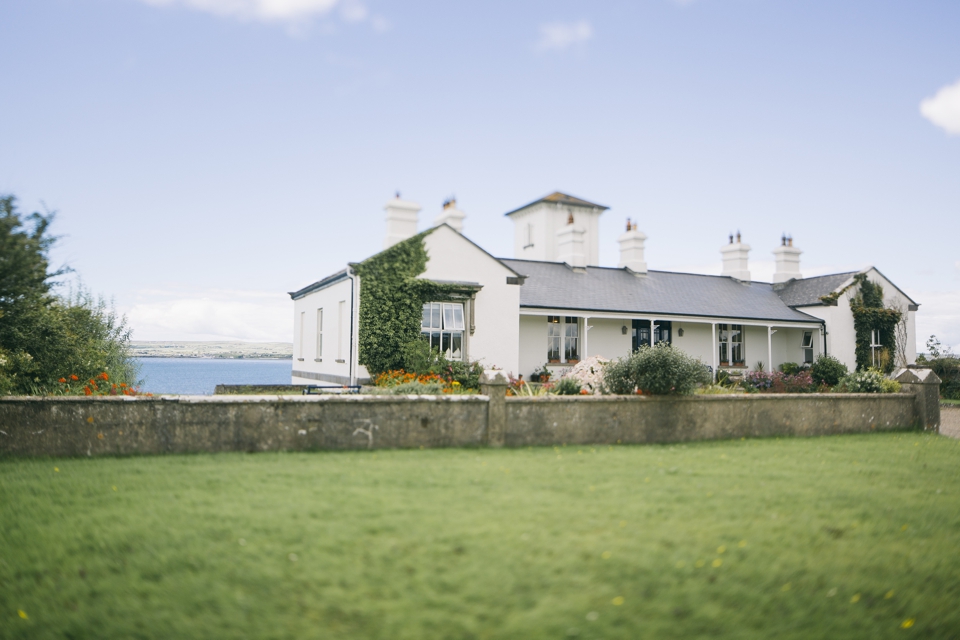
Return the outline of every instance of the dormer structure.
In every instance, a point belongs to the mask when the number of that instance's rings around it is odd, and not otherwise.
[[[594,203],[559,192],[555,192],[506,214],[514,223],[515,238],[514,257],[518,259],[559,262],[563,261],[570,246],[582,247],[585,266],[599,266],[599,217],[608,207]],[[569,241],[572,237],[575,241],[572,246]]]

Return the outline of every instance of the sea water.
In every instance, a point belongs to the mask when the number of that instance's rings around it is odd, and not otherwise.
[[[218,384],[291,384],[292,360],[252,359],[163,358],[136,358],[140,365],[140,377],[143,381],[141,392],[157,394],[176,394],[211,395]]]

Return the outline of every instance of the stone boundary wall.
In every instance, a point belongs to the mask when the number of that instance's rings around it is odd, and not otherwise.
[[[88,456],[237,451],[243,452],[398,448],[577,444],[658,443],[748,437],[811,436],[923,428],[923,410],[917,394],[886,394],[727,395],[676,397],[596,396],[504,398],[503,388],[486,386],[487,396],[386,396],[340,395],[295,396],[65,397],[0,398],[0,456]]]

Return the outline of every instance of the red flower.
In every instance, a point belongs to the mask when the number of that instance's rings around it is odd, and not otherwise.
[[[74,381],[78,381],[79,379],[77,375],[73,374],[72,373],[69,377],[70,379]]]
[[[89,396],[92,395],[92,391],[89,386],[85,386],[84,389],[84,391],[85,395]]]
[[[60,383],[66,383],[66,379],[61,377],[58,381]]]

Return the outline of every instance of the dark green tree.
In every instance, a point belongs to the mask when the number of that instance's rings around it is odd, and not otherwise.
[[[51,270],[48,252],[58,238],[49,234],[54,215],[34,213],[24,216],[19,212],[15,196],[0,197],[0,395],[32,395],[83,391],[86,382],[107,373],[108,382],[99,379],[100,388],[112,388],[113,383],[136,384],[137,368],[128,351],[130,332],[123,317],[118,315],[101,299],[96,299],[81,287],[67,295],[57,295],[54,291],[58,277],[70,272],[65,268]]]

